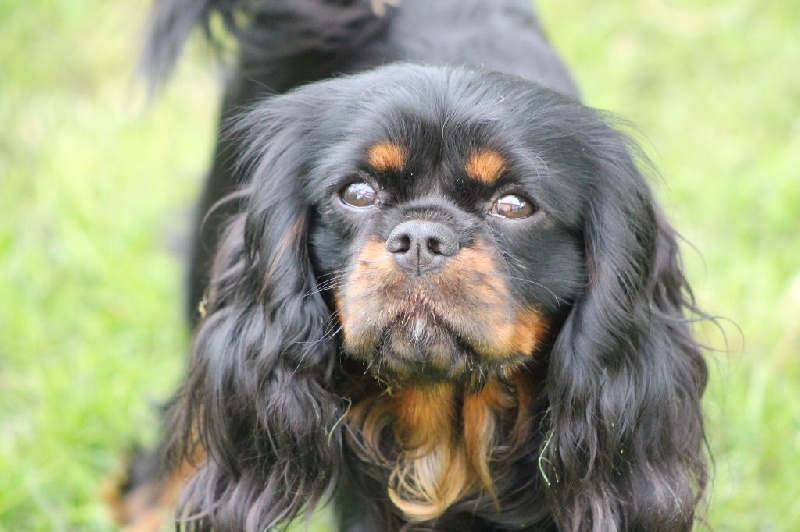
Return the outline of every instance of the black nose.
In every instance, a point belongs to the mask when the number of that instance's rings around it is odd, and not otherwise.
[[[452,229],[443,223],[420,220],[413,220],[398,224],[391,233],[386,243],[388,251],[392,253],[399,266],[405,269],[416,272],[418,275],[439,267],[447,258],[456,254],[459,249],[458,237]]]

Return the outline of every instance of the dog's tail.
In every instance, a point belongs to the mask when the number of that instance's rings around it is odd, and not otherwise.
[[[309,53],[330,57],[357,47],[380,33],[386,27],[389,11],[401,0],[155,0],[146,29],[145,45],[137,70],[147,81],[151,89],[159,88],[170,76],[189,36],[195,28],[202,28],[207,39],[219,49],[226,41],[223,35],[232,36],[240,48],[240,68],[257,67]]]

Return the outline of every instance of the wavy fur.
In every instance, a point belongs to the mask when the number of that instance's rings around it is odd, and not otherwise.
[[[169,72],[192,24],[211,26],[216,12],[239,41],[241,52],[224,102],[219,143],[200,213],[228,197],[196,232],[190,307],[206,293],[207,313],[196,325],[188,373],[168,412],[170,469],[192,460],[197,469],[183,492],[178,515],[187,528],[222,530],[263,530],[285,524],[333,496],[340,530],[690,530],[708,482],[701,400],[708,376],[701,349],[691,334],[691,319],[702,317],[681,268],[676,234],[658,206],[641,170],[648,164],[609,116],[580,104],[574,84],[549,46],[525,1],[431,3],[409,0],[381,15],[366,1],[239,2],[170,0],[155,9],[144,69],[156,78]],[[450,276],[433,272],[406,290],[437,317],[422,319],[408,302],[391,298],[409,278],[381,249],[392,233],[407,219],[448,226],[446,234],[471,253]],[[476,199],[510,190],[507,181],[534,198],[539,217],[514,225],[473,210]],[[353,178],[370,172],[390,198],[379,210],[350,212],[334,199]],[[504,326],[502,306],[542,326],[511,329],[533,339],[493,344],[483,331]],[[402,63],[300,86],[308,82],[393,61],[401,57],[445,66]],[[371,171],[360,155],[376,144],[392,157]],[[447,351],[434,363],[406,348],[409,342]],[[459,21],[440,35],[427,32],[430,22]],[[474,157],[463,176],[458,168],[463,157]],[[385,326],[381,338],[369,334],[376,322]],[[502,73],[462,65],[462,58]],[[383,317],[396,305],[400,321]],[[474,310],[481,301],[492,301],[493,309]],[[478,47],[476,34],[494,39]],[[366,320],[361,328],[344,326],[353,320]],[[474,156],[491,152],[483,167]],[[469,182],[478,167],[482,183]],[[515,46],[529,59],[523,65]]]

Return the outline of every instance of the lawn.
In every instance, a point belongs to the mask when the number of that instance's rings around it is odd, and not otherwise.
[[[189,216],[211,148],[218,80],[202,42],[195,42],[170,87],[152,104],[132,77],[144,15],[141,1],[53,0],[46,2],[0,1],[0,440],[0,530],[106,530],[113,527],[99,497],[103,480],[118,470],[127,445],[155,438],[153,404],[166,396],[179,378],[188,339],[182,321],[182,261]],[[554,42],[578,77],[588,103],[630,118],[660,171],[656,186],[667,210],[691,245],[685,246],[685,263],[702,307],[721,318],[724,337],[712,326],[697,331],[711,346],[712,379],[705,402],[715,469],[708,510],[710,527],[722,531],[800,531],[800,54],[800,4],[790,2],[671,0],[617,1],[561,0],[539,3]]]

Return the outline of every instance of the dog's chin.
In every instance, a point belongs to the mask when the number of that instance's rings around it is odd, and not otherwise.
[[[387,325],[376,338],[360,343],[358,348],[348,350],[349,354],[367,364],[371,373],[378,379],[388,383],[415,384],[449,382],[458,384],[470,389],[480,389],[491,379],[507,380],[516,368],[523,364],[527,357],[521,355],[498,358],[485,354],[473,346],[472,342],[432,316],[409,315],[397,318]]]

